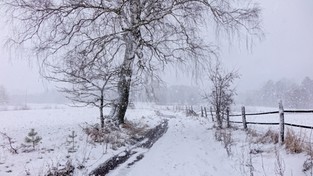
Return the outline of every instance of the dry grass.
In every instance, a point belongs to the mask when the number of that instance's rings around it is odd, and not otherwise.
[[[305,149],[306,153],[313,159],[313,146],[312,148],[313,143],[308,142],[307,144],[306,142]]]
[[[143,124],[125,120],[125,124],[121,125],[120,128],[119,128],[113,124],[108,121],[102,129],[99,125],[100,124],[92,125],[86,124],[83,128],[82,126],[83,131],[87,134],[88,138],[88,142],[94,144],[98,143],[103,144],[110,145],[113,150],[115,150],[126,145],[126,144],[130,144],[132,145],[142,140],[148,130],[148,126]]]
[[[232,151],[231,151],[233,143],[234,143],[234,141],[232,137],[232,131],[228,129],[216,129],[215,133],[214,136],[215,134],[215,139],[220,142],[222,142],[227,153],[229,157],[230,156],[232,155]]]
[[[287,131],[285,139],[285,144],[286,150],[290,152],[291,153],[301,153],[305,151],[307,147],[304,142],[305,136],[303,133],[296,134],[293,130],[289,129],[287,129]]]
[[[270,129],[263,135],[259,135],[259,137],[257,137],[256,143],[261,143],[263,144],[268,143],[272,143],[277,144],[279,141],[279,136],[278,132],[274,131]]]
[[[125,124],[122,125],[122,128],[126,130],[127,134],[134,137],[139,135],[140,136],[144,135],[147,131],[148,127],[148,125],[137,122],[136,122],[125,120]]]
[[[248,128],[247,131],[248,136],[253,138],[258,137],[261,135],[254,129],[252,129]]]

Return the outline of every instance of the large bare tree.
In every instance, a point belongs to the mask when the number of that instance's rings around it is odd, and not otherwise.
[[[194,70],[202,70],[198,67],[204,67],[214,51],[215,46],[209,45],[201,39],[201,26],[207,22],[214,25],[219,33],[234,35],[244,33],[248,36],[259,34],[260,26],[260,8],[255,3],[238,0],[118,0],[16,0],[5,0],[5,4],[13,18],[19,20],[14,24],[21,25],[13,41],[19,44],[24,43],[31,44],[38,55],[43,61],[43,66],[63,67],[63,60],[70,60],[72,55],[82,54],[85,58],[89,58],[87,64],[91,64],[98,59],[105,58],[111,59],[119,73],[117,89],[118,93],[113,108],[112,117],[118,119],[119,123],[124,123],[124,117],[127,109],[130,90],[133,75],[148,74],[154,73],[169,63],[179,63],[186,64]]]

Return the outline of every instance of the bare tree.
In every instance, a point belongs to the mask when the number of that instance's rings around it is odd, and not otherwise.
[[[232,36],[244,32],[249,36],[260,34],[260,8],[255,4],[250,2],[237,0],[232,1],[224,0],[106,0],[80,0],[76,1],[70,0],[5,0],[5,4],[13,18],[19,20],[16,24],[21,25],[14,41],[19,44],[31,42],[39,58],[43,58],[43,66],[54,66],[62,67],[62,60],[70,60],[72,55],[81,54],[90,60],[86,64],[91,64],[100,58],[110,58],[119,70],[119,74],[115,104],[112,109],[112,116],[117,119],[120,123],[124,123],[124,117],[127,109],[130,90],[133,75],[152,74],[163,69],[167,63],[178,63],[187,64],[189,68],[196,71],[205,66],[211,55],[215,53],[216,46],[205,44],[201,38],[201,25],[207,22],[214,23],[218,32],[228,34]]]
[[[222,123],[224,114],[226,114],[226,110],[230,107],[230,105],[234,103],[234,95],[236,94],[235,89],[233,86],[234,81],[239,78],[239,74],[235,71],[232,71],[228,72],[224,70],[220,62],[217,59],[217,61],[214,65],[210,67],[208,73],[208,77],[212,87],[211,92],[205,95],[205,98],[208,99],[214,110],[216,119],[217,125],[218,128],[222,128]]]
[[[104,107],[111,105],[113,99],[116,92],[117,81],[118,71],[111,66],[109,61],[104,58],[98,59],[91,64],[86,64],[89,58],[83,58],[83,56],[79,55],[80,57],[73,56],[70,60],[65,60],[67,61],[63,67],[58,67],[50,66],[54,69],[48,73],[52,73],[52,77],[46,74],[46,78],[50,80],[67,84],[58,89],[65,94],[66,92],[66,97],[71,100],[75,106],[86,106],[90,105],[99,108],[100,117],[100,121],[101,127],[104,127],[104,115],[103,111]]]

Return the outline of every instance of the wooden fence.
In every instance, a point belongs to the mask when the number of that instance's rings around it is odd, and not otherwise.
[[[282,144],[284,142],[285,126],[289,126],[308,129],[313,129],[313,126],[309,126],[296,124],[292,123],[286,123],[285,120],[285,113],[309,113],[313,114],[313,110],[284,110],[282,102],[280,102],[278,111],[259,112],[257,113],[246,113],[246,110],[244,106],[241,109],[241,114],[230,114],[229,109],[229,107],[226,111],[226,114],[224,114],[226,122],[226,127],[228,128],[230,127],[230,123],[236,123],[241,124],[243,125],[243,129],[247,130],[249,124],[258,125],[279,125],[279,140]],[[269,115],[272,114],[278,114],[279,120],[279,122],[253,122],[247,121],[247,116],[254,116]],[[172,108],[174,109],[172,110],[185,110],[187,114],[191,112],[195,112],[193,113],[196,114],[193,107],[191,106],[176,106]],[[205,117],[208,118],[208,115],[207,108],[201,106],[200,108],[201,112],[200,113],[201,117]],[[242,117],[242,121],[236,121],[230,120],[230,117],[237,117]],[[210,107],[209,111],[212,118],[212,121],[214,121],[214,113],[211,107]]]
[[[296,124],[290,123],[286,123],[285,120],[284,115],[285,117],[285,113],[313,113],[313,110],[284,110],[282,102],[280,102],[279,105],[279,109],[278,111],[274,111],[255,113],[246,113],[245,111],[245,107],[243,106],[241,110],[241,114],[229,114],[229,112],[226,113],[226,119],[227,127],[231,126],[228,124],[233,123],[242,123],[243,125],[243,127],[246,131],[248,123],[249,124],[260,125],[279,125],[279,139],[280,143],[284,143],[285,126],[289,126],[302,128],[309,129],[313,129],[313,126],[309,126]],[[279,114],[279,122],[274,123],[262,122],[250,122],[246,120],[247,115],[248,116],[253,116],[268,115],[271,114]],[[230,120],[229,121],[230,117],[234,117],[236,116],[240,116],[242,117],[242,121],[234,121]]]

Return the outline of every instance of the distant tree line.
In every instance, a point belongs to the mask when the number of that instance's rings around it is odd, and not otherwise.
[[[1,84],[0,87],[0,105],[5,105],[9,103],[9,98],[6,90]]]
[[[281,99],[284,103],[285,107],[292,108],[313,108],[313,81],[310,77],[305,77],[300,83],[296,83],[290,80],[286,79],[282,79],[275,82],[271,80],[267,81],[262,87],[261,89],[254,91],[249,92],[246,96],[245,102],[243,103],[250,105],[272,106],[276,106]]]

